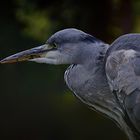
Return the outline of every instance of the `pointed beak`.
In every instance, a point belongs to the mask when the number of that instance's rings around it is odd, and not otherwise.
[[[46,44],[38,47],[37,47],[27,50],[20,52],[5,58],[4,59],[0,61],[1,64],[8,63],[13,63],[23,61],[27,61],[32,59],[37,58],[43,57],[43,54],[48,51],[51,50],[48,46],[50,46]]]

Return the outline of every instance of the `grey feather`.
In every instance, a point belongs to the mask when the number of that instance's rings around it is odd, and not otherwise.
[[[112,91],[116,91],[115,93],[118,101],[119,101],[122,106],[124,112],[128,118],[129,121],[133,130],[135,129],[134,133],[137,133],[133,135],[135,135],[140,138],[138,133],[140,132],[140,64],[140,34],[130,34],[123,36],[116,40],[110,47],[107,52],[106,59],[106,73],[108,80],[109,85]]]

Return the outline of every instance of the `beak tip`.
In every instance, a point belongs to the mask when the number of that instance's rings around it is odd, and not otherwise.
[[[1,60],[0,59],[0,64],[12,63],[12,61],[11,61],[7,58],[9,57],[5,58]]]
[[[3,64],[7,62],[5,61],[7,60],[3,59],[1,61],[0,59],[0,64]]]

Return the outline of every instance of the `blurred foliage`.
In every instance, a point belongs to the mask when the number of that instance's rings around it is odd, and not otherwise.
[[[38,64],[29,62],[31,63],[23,63],[11,65],[0,65],[1,89],[0,100],[0,110],[1,114],[0,119],[0,139],[17,139],[26,140],[30,139],[39,140],[57,140],[61,139],[72,140],[99,139],[122,140],[126,139],[124,135],[114,123],[101,115],[89,109],[75,98],[65,85],[63,78],[63,73],[68,66],[53,66],[42,64]],[[78,28],[95,36],[110,44],[114,39],[123,34],[133,32],[140,32],[140,0],[88,0],[84,1],[76,0],[11,0],[8,1],[2,1],[0,7],[0,46],[1,58],[17,52],[23,50],[37,46],[45,42],[50,35],[59,30],[70,27]]]
[[[26,24],[26,27],[24,29],[24,33],[25,33],[30,36],[37,40],[44,41],[45,41],[47,36],[51,34],[50,32],[52,31],[52,25],[50,21],[47,17],[45,13],[46,12],[41,11],[37,11],[35,10],[27,12],[26,10],[27,13],[24,13],[24,11],[20,11],[20,9],[17,13],[17,16],[19,20],[25,24]]]

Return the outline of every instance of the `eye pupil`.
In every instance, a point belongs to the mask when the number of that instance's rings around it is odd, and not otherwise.
[[[53,48],[57,48],[57,46],[54,42],[53,47]]]

